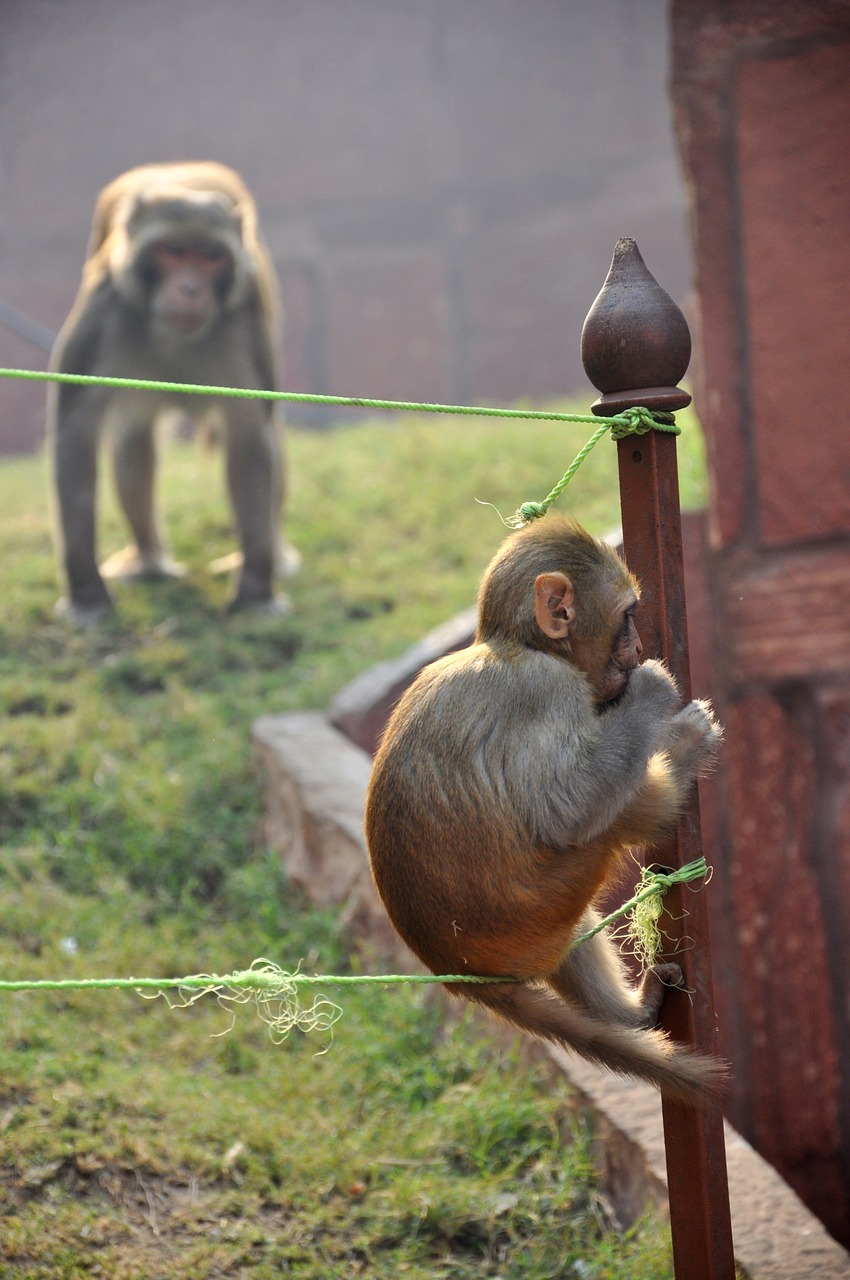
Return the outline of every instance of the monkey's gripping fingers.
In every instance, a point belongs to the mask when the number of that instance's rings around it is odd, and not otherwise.
[[[630,692],[651,717],[665,719],[674,715],[681,706],[681,699],[675,679],[663,663],[655,659],[649,659],[637,667],[632,673],[630,680]]]
[[[666,729],[665,736],[665,746],[673,763],[696,775],[707,770],[713,762],[723,735],[722,727],[714,715],[710,703],[706,700],[693,700],[673,717]]]
[[[677,963],[665,963],[654,964],[644,975],[639,992],[639,1003],[644,1015],[641,1025],[646,1029],[652,1029],[657,1025],[659,1012],[667,987],[684,987],[684,979],[681,967]]]

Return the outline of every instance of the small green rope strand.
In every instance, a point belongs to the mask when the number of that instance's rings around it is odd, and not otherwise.
[[[672,414],[651,412],[643,407],[635,407],[609,418],[593,418],[589,420],[602,423],[579,452],[559,482],[541,502],[525,501],[505,523],[509,527],[517,529],[544,515],[568,485],[576,472],[596,444],[610,428],[612,440],[619,440],[633,434],[640,435],[654,429],[680,435],[681,430],[676,424]]]

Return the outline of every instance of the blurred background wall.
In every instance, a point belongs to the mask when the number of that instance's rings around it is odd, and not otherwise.
[[[669,36],[665,0],[239,0],[137,0],[131,5],[105,0],[0,0],[0,300],[53,332],[60,326],[76,292],[95,195],[117,173],[140,162],[213,158],[237,167],[252,188],[281,280],[286,318],[284,366],[287,389],[348,395],[476,402],[538,401],[589,388],[579,361],[579,331],[621,234],[635,235],[649,266],[681,304],[691,279],[685,207],[667,91]],[[0,386],[0,451],[26,451],[42,443],[44,387],[3,382]],[[43,368],[45,354],[0,319],[0,365]]]

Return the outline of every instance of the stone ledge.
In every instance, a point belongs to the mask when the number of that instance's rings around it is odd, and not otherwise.
[[[349,741],[318,712],[262,717],[253,725],[254,748],[265,782],[264,836],[268,845],[278,851],[287,872],[315,904],[338,905],[353,935],[391,965],[414,971],[420,967],[392,930],[371,881],[363,831],[363,808],[371,761],[368,753]],[[850,1257],[784,1182],[730,1126],[725,1127],[736,1262],[751,1280],[850,1280]],[[659,1098],[653,1089],[605,1073],[564,1050],[544,1045],[542,1050],[595,1114],[597,1154],[606,1189],[621,1223],[633,1222],[648,1203],[665,1208],[667,1184]]]
[[[429,632],[397,658],[374,665],[356,677],[340,690],[328,706],[328,718],[332,724],[366,752],[374,754],[389,715],[399,698],[422,668],[445,654],[468,646],[474,638],[477,619],[477,607],[471,606]]]
[[[266,846],[278,853],[285,871],[314,904],[339,906],[342,924],[357,938],[368,943],[381,958],[408,969],[418,963],[393,931],[372,883],[363,828],[365,796],[372,758],[330,725],[321,713],[261,716],[252,726],[253,751],[264,779],[263,835]]]

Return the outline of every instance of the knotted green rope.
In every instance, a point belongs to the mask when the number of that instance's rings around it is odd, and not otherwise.
[[[655,871],[648,867],[642,869],[636,893],[621,907],[600,921],[592,928],[574,939],[571,945],[571,950],[628,914],[630,918],[627,936],[631,948],[644,971],[654,964],[661,949],[662,939],[658,923],[663,910],[663,894],[673,885],[686,883],[705,877],[708,871],[705,858],[701,857],[675,870],[667,872]]]
[[[565,489],[584,460],[609,429],[613,440],[618,440],[633,434],[640,435],[654,429],[680,435],[681,430],[676,424],[672,414],[653,413],[643,407],[633,407],[625,410],[620,414],[604,419],[589,419],[602,423],[576,456],[559,482],[541,502],[526,501],[504,523],[509,527],[517,529],[546,514],[549,508]]]
[[[545,514],[567,486],[585,458],[608,430],[615,441],[632,434],[644,434],[652,429],[681,434],[672,414],[651,412],[643,407],[630,408],[610,417],[564,413],[555,411],[456,405],[242,388],[42,371],[0,368],[0,378],[54,382],[64,384],[159,391],[202,396],[248,398],[285,402],[412,412],[594,424],[597,429],[572,462],[563,477],[542,502],[529,501],[522,504],[513,515],[502,522],[508,527],[517,529]]]
[[[466,984],[525,981],[512,976],[454,975],[316,975],[285,971],[273,962],[260,957],[247,969],[224,974],[198,974],[175,978],[89,978],[46,980],[0,980],[0,992],[99,990],[132,990],[147,998],[164,997],[171,1007],[187,1007],[207,995],[214,995],[220,1003],[229,1007],[254,1001],[259,1017],[265,1022],[274,1043],[282,1043],[295,1027],[306,1032],[316,1030],[329,1032],[342,1015],[342,1008],[323,996],[317,996],[309,1007],[299,1005],[298,986]],[[661,897],[674,884],[688,882],[706,875],[706,861],[702,858],[668,874],[643,870],[638,891],[629,901],[572,942],[573,949],[631,911],[645,910],[648,904],[658,905],[650,911],[658,940],[657,921],[662,909]],[[653,959],[658,947],[649,951],[653,939],[649,936],[646,949]]]

